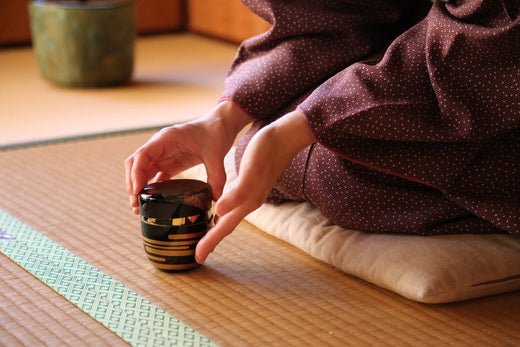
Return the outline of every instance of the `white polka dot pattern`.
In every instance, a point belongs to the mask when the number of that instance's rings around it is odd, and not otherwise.
[[[318,85],[347,66],[365,57],[384,45],[400,27],[396,25],[402,15],[403,10],[396,4],[401,1],[373,1],[327,1],[300,0],[296,1],[251,1],[244,1],[247,6],[273,25],[271,29],[265,33],[245,41],[240,47],[225,84],[223,99],[231,97],[257,118],[268,118],[297,97]]]
[[[402,1],[359,1],[365,5],[352,5],[355,1],[336,2],[332,5],[311,5],[304,1],[289,5],[284,2],[258,1],[255,9],[274,23],[273,29],[265,35],[246,41],[241,48],[226,83],[224,97],[238,102],[258,120],[257,128],[280,115],[281,110],[296,106],[306,114],[319,143],[299,155],[281,178],[271,197],[272,202],[293,199],[310,201],[334,222],[345,227],[378,232],[408,232],[424,234],[463,232],[499,232],[520,233],[520,13],[518,1],[460,0],[449,4],[436,3],[422,20],[394,39],[382,53],[370,56],[383,42],[371,38],[382,23],[396,27],[398,18],[408,12]],[[250,134],[240,144],[244,147]]]

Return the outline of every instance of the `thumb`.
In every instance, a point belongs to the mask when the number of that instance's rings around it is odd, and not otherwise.
[[[217,216],[223,216],[227,214],[240,206],[245,206],[247,201],[245,196],[240,188],[239,184],[238,179],[230,183],[229,183],[227,188],[223,195],[216,201],[215,208],[215,212]]]
[[[205,162],[205,166],[208,178],[208,184],[210,185],[212,192],[212,197],[215,202],[221,197],[226,180],[226,174],[223,161],[221,160],[209,159]]]

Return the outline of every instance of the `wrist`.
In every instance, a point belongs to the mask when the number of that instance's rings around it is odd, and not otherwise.
[[[312,131],[306,116],[301,110],[295,110],[295,111],[288,113],[271,124],[276,130],[279,137],[287,140],[287,150],[291,152],[294,155],[305,148],[317,141],[315,136]]]
[[[222,122],[229,131],[236,135],[246,126],[254,121],[254,118],[249,115],[239,104],[233,101],[229,100],[224,100],[219,103],[211,114]]]

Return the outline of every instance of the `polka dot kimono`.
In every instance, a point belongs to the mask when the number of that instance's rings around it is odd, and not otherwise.
[[[311,202],[336,224],[365,231],[427,234],[504,232],[520,234],[520,6],[517,0],[463,0],[442,2],[370,0],[350,1],[245,1],[251,9],[274,25],[270,31],[245,41],[241,46],[226,81],[223,98],[237,102],[258,121],[239,143],[238,160],[250,138],[258,129],[296,107],[305,113],[318,142],[298,154],[280,178],[268,200],[278,203],[288,200]]]

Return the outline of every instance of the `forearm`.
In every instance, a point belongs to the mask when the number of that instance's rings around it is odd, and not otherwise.
[[[288,157],[292,158],[299,152],[316,141],[315,135],[312,131],[306,116],[301,110],[296,110],[285,115],[269,125],[265,128],[271,128],[272,134],[273,137],[280,140],[285,145],[280,150],[285,152]]]
[[[254,121],[254,118],[239,105],[232,101],[226,100],[220,102],[210,113],[202,118],[209,121],[212,126],[222,127],[222,131],[224,131],[228,134],[234,137],[247,125]]]
[[[475,3],[472,17],[456,18],[458,6],[436,4],[425,19],[395,40],[378,63],[357,63],[339,73],[320,86],[298,107],[304,111],[320,144],[350,160],[377,170],[446,191],[459,183],[471,164],[484,161],[483,150],[493,139],[519,128],[518,110],[510,106],[520,100],[520,51],[514,43],[518,41],[518,25],[505,22],[490,30],[489,23],[499,23],[499,18],[506,18],[506,13]],[[475,52],[486,52],[467,60]],[[476,22],[468,24],[470,19]]]

